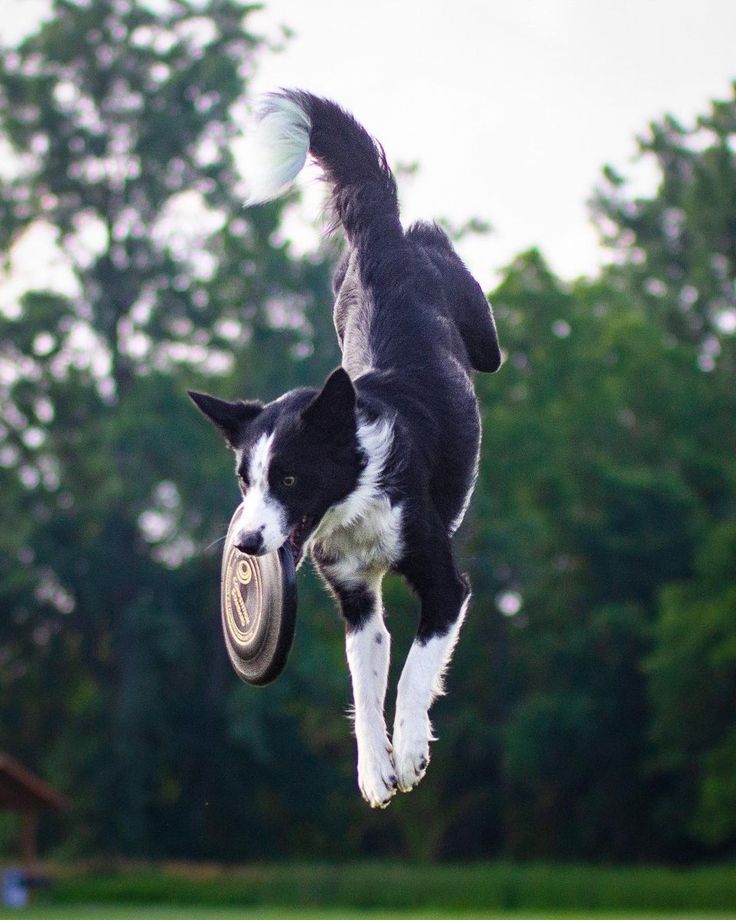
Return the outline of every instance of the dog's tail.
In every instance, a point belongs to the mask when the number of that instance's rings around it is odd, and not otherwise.
[[[387,163],[383,149],[352,116],[333,102],[300,90],[286,90],[266,95],[259,111],[254,132],[247,140],[247,170],[250,177],[248,205],[272,200],[285,192],[303,167],[308,153],[318,162],[331,189],[331,206],[336,219],[343,227],[352,245],[359,247],[377,237],[383,241],[402,236],[395,179]]]

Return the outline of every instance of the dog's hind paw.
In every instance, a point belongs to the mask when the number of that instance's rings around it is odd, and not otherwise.
[[[394,730],[393,741],[394,763],[396,768],[397,786],[400,791],[407,792],[413,789],[421,780],[424,776],[430,759],[429,748],[429,742],[431,738],[431,728],[427,717],[423,720],[418,720],[419,724],[412,724],[412,720],[405,718],[399,719]]]
[[[373,752],[371,756],[359,757],[358,762],[358,782],[361,793],[366,802],[373,808],[386,808],[397,791],[397,777],[390,754],[390,748],[385,748],[383,753]]]

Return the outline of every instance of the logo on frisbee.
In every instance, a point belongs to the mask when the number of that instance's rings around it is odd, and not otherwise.
[[[251,580],[253,576],[251,563],[246,559],[241,559],[237,562],[236,571],[236,575],[239,582],[243,585],[247,585]]]
[[[257,568],[252,564],[250,560],[233,547],[230,552],[226,561],[224,576],[224,607],[228,625],[234,637],[238,642],[246,644],[252,640],[257,628],[262,606],[262,588]]]

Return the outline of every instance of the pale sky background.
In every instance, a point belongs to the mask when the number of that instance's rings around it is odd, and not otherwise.
[[[465,242],[459,248],[481,283],[489,288],[498,270],[524,248],[539,245],[555,269],[566,278],[594,271],[602,257],[586,205],[607,161],[627,174],[635,151],[635,136],[667,111],[687,123],[706,109],[709,99],[726,96],[736,73],[736,0],[414,0],[372,0],[361,4],[338,0],[271,0],[255,22],[271,35],[281,21],[296,33],[282,54],[264,57],[253,85],[258,91],[280,86],[300,86],[334,98],[346,106],[382,141],[392,163],[419,161],[420,174],[401,187],[403,214],[410,219],[444,216],[459,224],[474,214],[492,222],[494,235]],[[653,181],[643,169],[640,182]]]
[[[265,0],[265,10],[250,18],[253,30],[277,38],[281,23],[296,33],[281,52],[264,52],[252,88],[261,91],[280,86],[299,86],[331,97],[350,109],[384,145],[392,164],[418,162],[420,174],[401,183],[402,208],[405,219],[446,217],[458,224],[476,215],[493,223],[493,236],[465,240],[458,248],[486,289],[495,282],[498,270],[522,249],[538,244],[556,270],[566,278],[593,272],[603,257],[586,206],[606,162],[630,173],[636,134],[667,111],[687,123],[715,97],[725,97],[736,74],[736,0],[393,0]],[[0,0],[0,36],[5,41],[19,36],[48,5],[44,0]],[[303,227],[319,215],[319,186],[311,185],[303,204],[288,222],[303,248],[311,236]],[[638,180],[645,186],[653,180],[644,168]]]

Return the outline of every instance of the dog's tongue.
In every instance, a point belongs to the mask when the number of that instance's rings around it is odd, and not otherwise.
[[[294,557],[295,567],[301,559],[305,538],[308,531],[308,520],[305,516],[291,531],[288,538],[288,542]]]
[[[290,534],[287,542],[292,553],[295,567],[301,559],[302,547],[298,545],[294,539],[293,534]]]

